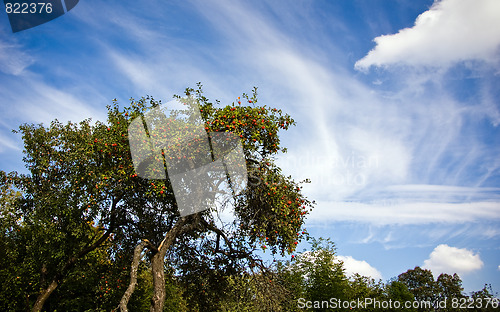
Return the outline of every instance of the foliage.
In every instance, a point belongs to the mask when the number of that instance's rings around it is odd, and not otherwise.
[[[329,301],[331,299],[343,301],[347,301],[372,297],[380,299],[383,295],[383,285],[370,278],[357,274],[349,278],[346,274],[343,262],[335,256],[335,244],[328,239],[316,239],[312,238],[310,251],[305,251],[299,254],[293,261],[289,261],[278,265],[277,270],[281,279],[281,284],[287,287],[290,293],[289,297],[289,301],[284,303],[287,311],[299,311],[298,300],[313,302]],[[318,306],[316,309],[314,304],[311,304],[311,311],[336,311],[338,308]]]
[[[30,275],[29,267],[23,263],[23,256],[25,253],[25,249],[20,247],[25,243],[20,232],[23,228],[19,225],[22,219],[22,214],[16,208],[16,203],[20,197],[20,193],[13,188],[12,181],[12,175],[8,175],[4,172],[0,172],[0,190],[1,194],[0,201],[0,278],[3,282],[0,292],[0,310],[7,311],[23,310],[27,309],[27,292],[31,285],[28,279]]]
[[[471,308],[468,308],[468,311],[498,311],[500,305],[491,303],[500,303],[500,300],[498,296],[498,293],[494,293],[492,288],[490,284],[485,284],[481,290],[472,292],[469,298],[467,298],[466,304],[467,308],[471,303],[473,303]],[[477,304],[480,303],[480,306]]]
[[[407,302],[414,302],[415,298],[412,292],[408,288],[405,283],[397,280],[393,280],[386,285],[386,292],[388,299],[395,301],[402,302],[400,303]],[[416,311],[416,308],[408,308],[407,311]],[[397,311],[397,309],[393,309],[393,311]]]
[[[226,312],[236,312],[243,311],[248,312],[271,311],[289,311],[282,307],[282,302],[286,300],[288,293],[285,287],[277,283],[275,274],[250,274],[246,273],[244,274],[231,276],[229,277],[224,299],[219,310]]]
[[[413,270],[409,270],[403,273],[398,276],[398,281],[403,282],[414,296],[415,300],[422,301],[430,301],[432,302],[438,300],[437,291],[437,286],[431,271],[427,269],[423,269],[417,266]]]
[[[181,218],[169,179],[151,181],[140,177],[135,170],[130,152],[128,127],[135,118],[143,118],[148,111],[162,104],[149,96],[136,101],[132,99],[129,107],[120,108],[116,101],[108,107],[107,122],[85,120],[81,122],[63,124],[55,120],[49,126],[26,124],[20,126],[19,131],[24,142],[24,161],[29,173],[25,175],[13,173],[9,176],[10,182],[19,193],[15,208],[4,207],[24,216],[20,222],[4,224],[10,237],[1,240],[3,245],[12,244],[14,252],[4,257],[19,262],[20,278],[24,288],[18,298],[26,298],[25,308],[32,307],[34,311],[40,311],[42,307],[68,309],[69,305],[59,305],[61,298],[80,298],[96,295],[101,306],[118,301],[118,286],[123,289],[125,277],[119,267],[126,266],[119,258],[130,259],[135,245],[141,240],[147,240],[151,258],[168,236],[171,242],[186,242],[178,247],[172,247],[170,252],[173,258],[194,261],[197,256],[201,266],[229,267],[225,273],[230,274],[243,270],[246,265],[256,266],[253,250],[260,248],[283,254],[293,252],[302,236],[306,234],[302,227],[305,216],[313,204],[303,196],[299,184],[282,174],[273,157],[278,153],[286,151],[280,144],[278,133],[294,124],[293,119],[282,111],[265,106],[257,106],[256,88],[251,97],[245,94],[236,103],[223,107],[218,107],[204,98],[200,84],[197,89],[186,89],[186,98],[177,97],[186,103],[196,103],[200,110],[207,133],[230,132],[240,137],[243,146],[247,169],[253,179],[241,194],[233,194],[234,220],[226,224],[217,223],[216,207],[187,218]],[[179,112],[173,110],[169,117],[172,123],[182,123]],[[171,123],[157,125],[160,132],[166,132]],[[188,275],[192,268],[179,265],[178,269]],[[196,247],[201,247],[206,254],[202,257],[196,254]],[[107,268],[104,278],[94,279]],[[80,288],[86,295],[75,292],[74,288]],[[6,193],[2,195],[3,200],[10,201]],[[93,281],[98,290],[89,286]],[[12,230],[18,226],[17,233]]]

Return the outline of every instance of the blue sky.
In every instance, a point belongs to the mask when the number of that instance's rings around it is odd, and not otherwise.
[[[165,101],[201,80],[208,97],[226,104],[257,85],[261,103],[284,109],[296,119],[298,125],[283,135],[283,143],[289,147],[289,152],[277,160],[286,172],[297,179],[309,178],[313,181],[305,189],[306,194],[319,203],[305,224],[313,236],[332,237],[348,269],[386,280],[416,266],[430,268],[436,275],[442,272],[461,274],[466,291],[479,290],[487,282],[500,292],[500,4],[495,0],[408,1],[404,0],[212,1],[103,1],[82,0],[75,8],[63,16],[40,26],[13,34],[4,13],[0,19],[0,104],[2,115],[0,122],[0,169],[22,171],[22,141],[10,131],[23,123],[49,123],[52,119],[78,121],[88,117],[105,120],[105,107],[115,97],[125,106],[130,98],[152,95]]]

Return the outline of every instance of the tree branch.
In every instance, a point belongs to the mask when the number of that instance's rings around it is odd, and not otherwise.
[[[109,238],[110,234],[114,231],[116,215],[115,213],[118,202],[121,200],[121,195],[114,198],[112,203],[111,210],[111,214],[110,225],[107,231],[95,242],[91,245],[83,249],[79,252],[68,259],[64,265],[54,276],[51,282],[48,287],[42,290],[32,308],[32,312],[37,312],[41,311],[45,302],[49,297],[54,290],[58,287],[60,281],[69,270],[76,264],[77,260],[100,246],[103,242]]]
[[[137,274],[139,263],[143,249],[147,246],[153,244],[147,240],[143,240],[135,247],[134,251],[132,263],[131,265],[130,282],[128,287],[121,299],[120,303],[117,308],[112,311],[117,311],[119,308],[121,312],[128,312],[127,306],[130,299],[135,289],[137,282]]]

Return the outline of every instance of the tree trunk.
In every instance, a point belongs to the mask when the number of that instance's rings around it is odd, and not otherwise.
[[[165,288],[164,261],[167,251],[172,245],[177,236],[198,226],[200,220],[199,216],[195,216],[193,221],[190,225],[186,225],[188,217],[181,218],[165,236],[159,247],[157,252],[153,256],[151,263],[153,282],[153,295],[151,301],[150,312],[163,312],[163,309],[166,295]]]
[[[53,280],[49,286],[41,292],[36,301],[32,309],[32,312],[40,312],[42,309],[44,304],[54,290],[57,288],[58,284],[56,280]]]
[[[150,312],[162,312],[165,300],[166,295],[165,290],[164,262],[164,256],[160,251],[154,255],[152,259],[151,264],[153,279],[153,294],[151,302]]]
[[[127,306],[130,299],[135,289],[137,282],[137,273],[141,254],[145,246],[148,242],[144,240],[135,247],[134,252],[133,258],[131,266],[130,281],[129,285],[122,298],[118,307],[121,312],[128,312]]]

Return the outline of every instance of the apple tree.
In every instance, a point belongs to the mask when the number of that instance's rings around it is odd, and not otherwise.
[[[108,108],[107,122],[85,120],[81,122],[63,124],[56,120],[49,125],[23,124],[18,131],[23,137],[27,174],[12,173],[12,182],[21,195],[19,205],[26,223],[33,232],[33,245],[28,250],[39,277],[33,290],[36,298],[31,304],[32,311],[40,311],[51,295],[60,285],[72,278],[72,274],[90,253],[103,248],[109,250],[110,261],[132,263],[129,282],[118,307],[125,312],[137,282],[137,267],[142,258],[143,248],[147,250],[146,262],[151,266],[153,290],[151,311],[162,311],[165,300],[165,258],[177,270],[188,275],[194,272],[190,263],[197,263],[207,271],[216,269],[227,275],[249,268],[265,269],[265,265],[254,253],[258,248],[283,255],[293,253],[299,240],[307,234],[303,227],[304,219],[314,204],[301,193],[301,184],[284,175],[275,162],[275,156],[287,150],[280,145],[279,133],[295,124],[292,118],[278,109],[258,104],[256,88],[251,96],[244,94],[229,105],[221,106],[219,102],[212,103],[203,94],[200,84],[197,89],[186,88],[185,96],[177,99],[195,104],[202,117],[206,134],[229,133],[240,140],[243,150],[248,180],[245,188],[231,195],[222,205],[212,205],[207,209],[188,215],[181,215],[170,179],[147,179],[139,176],[133,162],[130,147],[129,127],[136,118],[144,118],[146,113],[162,104],[150,97],[130,101],[130,106],[121,108],[115,100]],[[183,123],[175,111],[168,118],[175,124]],[[230,218],[221,218],[222,206],[232,213]],[[172,154],[185,152],[181,143],[178,151],[164,151]],[[167,132],[169,124],[157,124]],[[168,172],[165,159],[160,169]]]

